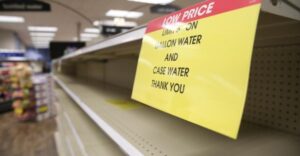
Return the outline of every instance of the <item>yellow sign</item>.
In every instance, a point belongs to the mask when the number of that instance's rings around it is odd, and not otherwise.
[[[224,0],[220,1],[214,0],[208,0],[167,16],[153,20],[148,25],[146,33],[143,39],[142,47],[139,58],[132,96],[132,98],[153,107],[232,138],[237,138],[245,102],[250,69],[250,65],[254,39],[260,7],[260,0]]]

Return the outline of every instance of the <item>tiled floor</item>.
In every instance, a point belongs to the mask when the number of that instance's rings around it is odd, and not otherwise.
[[[6,113],[4,114],[0,114],[0,156],[57,156],[57,152],[55,146],[54,133],[56,129],[56,124],[54,119],[50,119],[39,122],[20,122],[16,120],[13,113]]]

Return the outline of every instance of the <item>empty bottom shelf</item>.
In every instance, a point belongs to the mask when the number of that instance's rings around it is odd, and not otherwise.
[[[244,156],[262,155],[267,156],[280,156],[284,155],[293,156],[300,156],[300,136],[246,122],[242,122],[238,140],[233,140],[191,123],[185,121],[137,102],[130,100],[130,91],[128,90],[105,84],[78,79],[60,75],[55,78],[58,83],[75,101],[80,102],[80,107],[95,121],[96,118],[100,118],[106,122],[111,128],[117,132],[134,147],[144,155],[160,155],[165,156],[169,155],[176,156],[176,155],[185,156],[201,155],[208,156],[231,156],[235,155]],[[97,136],[97,130],[96,132],[89,135]],[[124,151],[131,155],[130,150]],[[86,111],[86,107],[91,111]],[[114,142],[119,142],[115,138]],[[96,113],[97,117],[93,117]],[[99,127],[104,128],[98,124]]]
[[[97,156],[101,155],[118,156],[125,155],[123,151],[121,151],[119,147],[100,129],[94,123],[77,105],[77,104],[72,101],[67,94],[60,89],[55,89],[56,94],[58,98],[58,105],[59,107],[57,121],[58,119],[58,131],[56,135],[58,153],[61,155],[82,156]]]

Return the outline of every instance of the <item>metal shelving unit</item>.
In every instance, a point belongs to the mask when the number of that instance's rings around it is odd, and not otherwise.
[[[60,59],[65,60],[77,57],[81,55],[84,55],[89,54],[101,49],[105,49],[120,45],[125,44],[139,40],[141,40],[146,30],[146,26],[141,26],[122,34],[116,35],[112,37],[102,41],[96,44],[80,49],[79,50],[75,52],[65,56]]]
[[[284,11],[281,7],[269,5],[269,2],[264,2],[258,26],[254,49],[246,107],[238,139],[233,140],[206,129],[137,102],[130,99],[137,60],[145,27],[140,27],[126,33],[121,34],[75,52],[53,62],[53,75],[57,83],[81,109],[83,114],[91,119],[91,125],[98,127],[98,131],[89,132],[94,136],[103,131],[111,140],[115,142],[126,155],[206,155],[283,155],[296,156],[300,154],[300,117],[299,86],[300,38],[299,21],[267,13],[270,12],[297,19],[290,11]],[[88,120],[80,120],[79,115],[75,120],[79,125]],[[70,103],[69,107],[78,107]],[[68,123],[68,119],[61,122]],[[66,135],[60,132],[61,136]]]

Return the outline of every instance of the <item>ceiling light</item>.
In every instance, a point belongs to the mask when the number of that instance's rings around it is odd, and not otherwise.
[[[133,27],[137,26],[137,23],[136,22],[128,21],[121,22],[117,22],[114,20],[106,20],[102,21],[103,26],[104,25],[113,26],[120,26]]]
[[[33,44],[47,44],[51,41],[34,41]]]
[[[34,47],[39,48],[48,48],[49,46],[49,44],[41,44],[39,45],[33,45]]]
[[[49,44],[51,42],[49,41],[33,41],[32,43],[35,45],[45,44]]]
[[[33,44],[49,44],[51,42],[49,41],[37,41],[33,42]]]
[[[79,36],[84,37],[89,37],[94,38],[95,37],[99,37],[99,35],[97,34],[83,33]]]
[[[114,21],[115,25],[123,25],[125,23],[125,19],[123,18],[114,18]]]
[[[33,45],[34,47],[39,48],[48,48],[49,46],[49,44],[45,45]]]
[[[33,41],[33,43],[48,43],[52,40],[41,40],[39,41]]]
[[[33,45],[38,46],[46,46],[47,45],[48,47],[49,43],[50,42],[35,42],[37,43],[33,43]]]
[[[49,46],[49,43],[33,43],[34,46]]]
[[[32,41],[46,41],[53,40],[53,37],[47,37],[49,36],[43,37],[38,37],[34,36],[30,39],[32,39]]]
[[[53,37],[56,35],[53,33],[44,33],[38,32],[34,32],[29,34],[32,36],[41,37]]]
[[[88,37],[83,37],[79,38],[82,39],[79,41],[90,41],[94,38]],[[77,37],[73,37],[73,41],[78,41],[78,38]]]
[[[97,20],[93,22],[94,27],[95,26],[99,26],[100,25],[100,21]]]
[[[138,18],[144,15],[143,14],[142,12],[131,11],[123,10],[109,10],[106,14],[106,16],[112,17],[116,17],[131,18]]]
[[[143,3],[158,4],[162,4],[163,5],[168,4],[174,1],[175,0],[129,0],[127,1],[139,2]]]
[[[50,44],[48,43],[33,43],[33,45],[38,46],[48,46]]]
[[[106,14],[106,16],[115,17],[124,17],[125,15],[126,13],[127,15],[128,11],[122,10],[109,10]]]
[[[73,37],[72,40],[74,41],[78,41],[78,38],[77,37]]]
[[[23,17],[13,16],[0,16],[0,22],[7,23],[23,23],[25,21]]]
[[[32,40],[33,43],[48,43],[52,41],[53,40]]]
[[[87,28],[83,31],[86,33],[95,33],[99,34],[100,32],[100,30],[96,28]]]
[[[35,31],[50,32],[55,32],[59,29],[56,27],[51,27],[37,26],[29,26],[28,29],[30,31]]]
[[[81,41],[90,41],[94,38],[81,38]]]
[[[144,15],[143,14],[142,12],[129,11],[126,15],[125,13],[125,18],[138,18]]]

